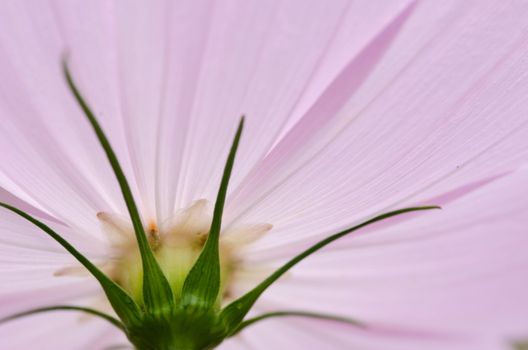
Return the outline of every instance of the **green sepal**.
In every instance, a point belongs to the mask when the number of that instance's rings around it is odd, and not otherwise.
[[[174,304],[173,294],[169,283],[154,256],[147,239],[142,221],[131,191],[130,187],[115,153],[112,148],[110,143],[92,111],[80,93],[69,71],[66,61],[63,61],[63,67],[64,73],[69,87],[75,98],[94,130],[101,145],[104,150],[116,177],[120,187],[134,228],[135,234],[142,260],[143,276],[143,301],[149,313],[159,315],[167,313],[167,308],[172,308]]]
[[[240,139],[244,124],[244,116],[240,121],[227,159],[215,204],[214,212],[211,227],[205,244],[198,258],[186,277],[182,290],[182,296],[181,305],[185,308],[190,306],[198,308],[210,309],[216,304],[220,290],[221,276],[219,250],[219,239],[221,228],[221,223],[228,185]]]
[[[278,311],[266,313],[254,317],[246,320],[241,323],[229,336],[233,336],[240,332],[246,328],[258,322],[272,318],[279,317],[299,317],[333,321],[344,323],[355,327],[360,328],[366,329],[368,327],[363,323],[353,319],[341,316],[322,313],[312,312],[307,311],[287,310],[282,311]]]
[[[15,320],[21,318],[47,312],[58,311],[74,311],[87,313],[94,316],[98,317],[107,321],[125,333],[125,325],[119,320],[111,316],[97,310],[85,307],[66,305],[59,305],[55,306],[37,308],[14,314],[4,318],[0,319],[0,324]]]
[[[46,233],[57,242],[79,261],[97,280],[103,289],[109,301],[116,312],[125,323],[136,323],[140,318],[140,310],[132,298],[118,285],[109,278],[98,268],[93,264],[83,255],[57,233],[47,225],[21,210],[10,205],[0,202],[0,206],[11,211],[32,223]]]
[[[248,312],[263,292],[285,273],[298,263],[317,251],[329,244],[359,229],[379,221],[410,212],[435,209],[441,209],[437,206],[425,206],[421,207],[414,207],[397,210],[382,214],[362,223],[337,233],[326,238],[312,246],[286,263],[253,289],[224,308],[221,313],[220,317],[228,329],[236,329],[241,323]]]
[[[513,349],[518,350],[528,350],[528,341],[517,341],[519,342],[515,342],[511,345]]]

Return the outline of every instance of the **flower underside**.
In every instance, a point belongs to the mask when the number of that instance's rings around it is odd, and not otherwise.
[[[202,199],[196,201],[189,207],[179,211],[161,225],[157,225],[154,221],[149,222],[145,228],[147,239],[157,261],[168,280],[174,295],[175,302],[179,302],[184,281],[187,275],[200,253],[207,239],[212,217],[208,211],[209,205],[208,200]],[[107,236],[111,252],[105,261],[98,262],[97,266],[108,276],[131,295],[138,303],[142,305],[142,286],[143,280],[141,258],[134,235],[133,228],[128,219],[119,215],[103,212],[99,212],[97,216],[100,222],[102,230]],[[231,280],[257,271],[241,264],[242,257],[240,253],[249,245],[272,229],[272,225],[263,223],[240,226],[223,230],[219,243],[221,275],[221,286],[218,298],[219,303],[225,302],[231,294],[229,287]],[[81,265],[76,265],[63,268],[55,272],[55,276],[85,276],[90,273]],[[109,309],[105,299],[97,303],[99,308]]]
[[[238,250],[271,229],[271,225],[259,223],[235,234],[222,231],[222,216],[228,185],[244,123],[242,116],[229,153],[211,218],[206,215],[198,215],[206,204],[202,199],[182,211],[174,221],[160,227],[155,223],[143,224],[127,180],[116,156],[103,130],[75,84],[65,62],[64,73],[69,88],[93,128],[119,183],[129,214],[129,219],[124,219],[109,213],[99,213],[98,217],[111,239],[115,257],[101,266],[96,266],[51,228],[26,212],[4,203],[0,205],[24,218],[40,228],[76,258],[79,263],[99,282],[117,318],[101,311],[90,308],[67,305],[57,305],[30,310],[2,319],[0,323],[37,313],[60,310],[68,310],[84,312],[104,319],[123,331],[135,348],[140,350],[199,349],[210,349],[256,322],[275,317],[293,316],[324,319],[348,323],[353,326],[366,328],[364,324],[348,318],[299,310],[280,310],[247,319],[246,316],[260,296],[285,273],[305,258],[334,241],[367,225],[405,213],[439,208],[435,206],[411,207],[392,211],[379,215],[324,239],[293,258],[276,270],[250,291],[225,305],[229,282],[237,266]],[[73,270],[66,269],[56,274],[67,274]]]

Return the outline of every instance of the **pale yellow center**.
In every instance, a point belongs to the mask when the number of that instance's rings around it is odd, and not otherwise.
[[[184,281],[190,269],[196,260],[207,238],[211,221],[211,210],[206,200],[198,200],[189,207],[181,210],[172,217],[159,225],[153,221],[147,223],[145,228],[149,243],[155,255],[175,294],[176,301],[180,298],[181,290]],[[107,235],[111,248],[111,253],[109,257],[100,267],[106,274],[125,289],[137,301],[142,301],[142,273],[141,260],[134,233],[129,220],[120,216],[108,213],[98,213],[103,230]],[[268,224],[254,224],[239,226],[222,232],[220,243],[221,275],[221,292],[219,303],[230,295],[230,286],[233,279],[242,268],[241,264],[242,254],[246,246],[252,243],[273,227]],[[56,275],[70,275],[77,272],[75,268],[68,267],[57,272]]]

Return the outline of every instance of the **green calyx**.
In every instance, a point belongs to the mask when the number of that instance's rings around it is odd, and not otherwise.
[[[0,323],[37,313],[61,310],[85,312],[104,319],[123,331],[137,350],[193,350],[210,349],[249,326],[266,319],[289,316],[314,318],[347,323],[354,327],[369,328],[365,324],[348,318],[305,311],[291,310],[272,312],[248,319],[244,318],[262,294],[285,273],[302,260],[334,241],[373,223],[406,213],[439,208],[435,206],[414,207],[392,211],[378,216],[328,237],[293,258],[250,291],[223,308],[221,302],[227,273],[223,265],[219,242],[227,190],[244,124],[244,117],[240,121],[227,160],[215,204],[211,226],[204,242],[200,245],[179,246],[175,248],[152,245],[147,235],[128,183],[117,158],[107,138],[93,113],[76,86],[65,62],[64,71],[67,83],[72,93],[94,130],[114,172],[120,186],[133,226],[137,251],[129,260],[125,259],[121,268],[127,273],[118,277],[105,274],[45,223],[18,209],[6,204],[0,203],[2,207],[24,218],[40,228],[70,253],[96,278],[119,319],[96,310],[70,305],[53,306],[31,310],[2,319]]]

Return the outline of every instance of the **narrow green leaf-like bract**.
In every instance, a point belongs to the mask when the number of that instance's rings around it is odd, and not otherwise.
[[[230,304],[222,311],[220,316],[228,328],[236,328],[242,321],[245,316],[263,292],[285,273],[295,265],[317,251],[338,239],[359,229],[379,221],[395,216],[410,212],[435,209],[439,209],[439,206],[425,206],[423,207],[414,207],[401,209],[382,214],[355,226],[337,233],[317,243],[292,259],[278,269],[262,282],[249,292],[244,295]]]
[[[37,308],[18,313],[4,318],[0,319],[0,324],[4,323],[20,318],[33,315],[47,312],[58,311],[75,311],[87,313],[105,320],[109,322],[124,332],[125,328],[122,322],[112,316],[106,314],[97,310],[85,307],[66,305],[57,305],[55,306]]]
[[[266,313],[260,315],[249,319],[242,322],[235,330],[231,335],[237,334],[238,333],[249,326],[266,319],[278,317],[300,317],[318,319],[331,321],[335,321],[345,323],[355,327],[362,328],[367,328],[366,325],[356,320],[340,316],[313,312],[293,310],[286,310],[282,311],[278,311]]]
[[[164,308],[172,307],[174,303],[172,291],[168,281],[155,258],[147,239],[143,225],[129,185],[117,157],[91,109],[85,101],[74,82],[65,61],[63,64],[64,72],[69,87],[95,132],[100,143],[105,152],[120,186],[134,229],[142,260],[143,274],[143,297],[145,305],[150,314],[160,314]]]
[[[232,170],[244,123],[244,117],[242,117],[240,122],[226,162],[220,186],[216,200],[211,227],[207,240],[197,260],[188,274],[184,283],[182,293],[182,306],[186,307],[190,306],[202,308],[210,308],[215,305],[219,293],[220,285],[220,268],[219,245],[219,238],[224,205],[226,197],[228,185]]]
[[[125,323],[134,323],[140,318],[140,311],[133,299],[118,285],[110,279],[83,255],[57,233],[47,225],[21,210],[5,203],[0,203],[0,206],[5,208],[11,211],[32,223],[46,233],[68,251],[72,255],[95,277],[102,287],[109,301],[116,312]]]

